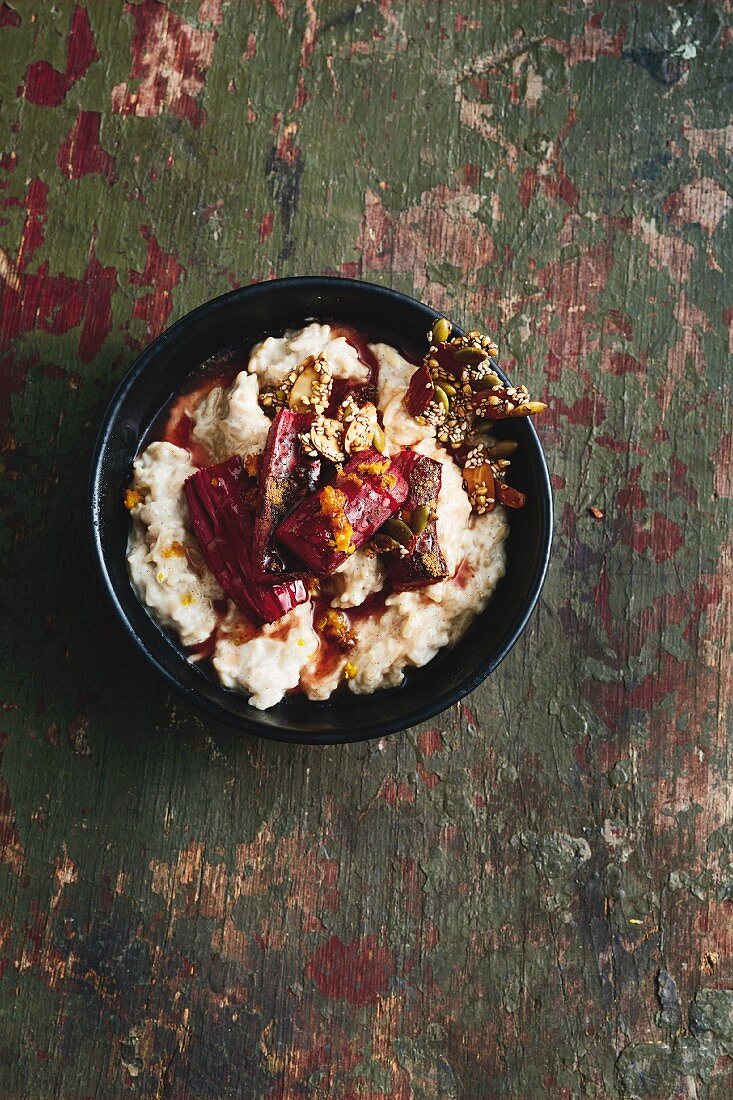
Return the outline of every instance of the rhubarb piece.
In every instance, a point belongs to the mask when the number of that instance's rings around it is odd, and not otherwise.
[[[227,596],[258,625],[275,621],[308,599],[308,592],[302,579],[293,579],[286,582],[271,581],[263,583],[257,574],[252,554],[254,523],[252,512],[246,503],[244,495],[246,476],[240,457],[236,455],[222,463],[195,472],[184,484],[191,522],[203,556]]]
[[[271,574],[292,572],[279,550],[273,545],[272,532],[299,499],[315,489],[320,473],[320,461],[303,452],[300,436],[310,432],[313,417],[312,413],[299,413],[283,408],[278,413],[269,431],[261,469],[254,528],[253,560],[261,579]]]
[[[403,505],[408,493],[408,485],[397,462],[371,448],[353,457],[331,483],[299,504],[275,531],[275,538],[305,563],[309,570],[319,576],[330,575],[370,538],[379,527]]]
[[[388,554],[386,560],[393,587],[396,592],[416,589],[445,579],[448,575],[447,566],[438,541],[436,514],[438,496],[440,491],[442,471],[441,463],[416,452],[403,451],[399,457],[402,470],[408,481],[409,490],[403,513],[409,520],[409,529],[412,537],[406,547]]]

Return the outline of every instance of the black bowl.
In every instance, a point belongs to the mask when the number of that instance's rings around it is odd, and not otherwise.
[[[116,390],[101,427],[94,454],[91,479],[91,516],[95,554],[105,589],[130,638],[161,675],[191,703],[218,720],[250,734],[292,742],[329,743],[359,741],[401,730],[434,716],[473,690],[499,665],[526,626],[539,595],[546,573],[552,536],[553,506],[548,470],[536,432],[527,418],[500,422],[498,434],[520,442],[512,466],[512,484],[526,493],[528,502],[522,510],[510,512],[510,532],[507,548],[507,573],[486,608],[456,645],[439,653],[426,667],[408,671],[404,685],[363,697],[341,690],[326,702],[314,702],[298,694],[263,712],[249,706],[245,696],[222,687],[206,670],[188,662],[181,646],[159,627],[137,597],[128,578],[125,555],[129,520],[121,501],[131,477],[131,465],[142,439],[156,416],[199,365],[221,350],[303,325],[308,319],[343,322],[379,334],[381,339],[422,356],[426,333],[438,313],[411,298],[375,284],[337,278],[305,277],[260,283],[225,294],[188,313],[157,339],[139,356]]]

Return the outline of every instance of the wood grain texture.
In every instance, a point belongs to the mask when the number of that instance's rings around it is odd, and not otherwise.
[[[539,2],[282,0],[52,4],[9,0],[0,5],[3,144],[0,166],[0,434],[2,438],[2,768],[0,811],[0,1096],[41,1098],[128,1097],[205,1100],[662,1097],[719,1100],[733,1093],[733,834],[731,830],[731,418],[730,414],[733,30],[729,3]],[[542,429],[557,494],[558,528],[550,577],[530,630],[489,683],[430,726],[361,747],[311,749],[248,742],[204,720],[174,699],[126,645],[91,575],[83,507],[94,430],[113,387],[140,347],[200,301],[252,280],[310,272],[363,276],[415,294],[459,321],[497,333],[503,364],[551,402]]]

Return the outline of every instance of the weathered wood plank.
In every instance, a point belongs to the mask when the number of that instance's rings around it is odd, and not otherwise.
[[[728,1097],[733,1089],[730,739],[731,566],[730,293],[732,27],[727,4],[520,3],[282,0],[45,5],[9,0],[0,6],[0,93],[6,134],[0,166],[0,427],[5,451],[0,529],[4,559],[0,828],[0,1092],[7,1097],[467,1097]],[[504,364],[552,399],[543,430],[558,496],[555,558],[541,608],[525,638],[486,686],[430,727],[363,747],[311,749],[249,743],[203,720],[173,699],[127,647],[91,580],[83,511],[91,438],[110,391],[137,349],[199,301],[256,278],[327,271],[384,281],[497,333]]]

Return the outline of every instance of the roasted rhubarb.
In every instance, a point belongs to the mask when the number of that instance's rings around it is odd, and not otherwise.
[[[441,463],[421,454],[411,451],[403,451],[398,457],[402,471],[408,482],[409,491],[403,510],[403,521],[412,536],[407,543],[398,540],[402,545],[386,555],[387,565],[394,590],[398,592],[419,588],[447,578],[448,572],[446,563],[439,544],[437,530],[437,501],[440,490],[442,470]]]
[[[245,499],[246,474],[240,458],[237,454],[224,462],[199,470],[186,480],[184,487],[192,525],[204,559],[228,597],[259,625],[276,621],[299,604],[308,599],[308,592],[302,579],[292,579],[286,582],[263,582],[258,576],[252,555],[254,516]]]
[[[315,489],[320,473],[320,460],[304,453],[299,436],[310,432],[314,414],[281,409],[277,414],[269,431],[261,469],[254,527],[253,562],[262,579],[268,575],[290,572],[289,565],[272,541],[273,531],[299,499]]]
[[[297,505],[275,532],[276,539],[305,563],[309,570],[319,576],[329,576],[375,533],[379,527],[403,505],[408,493],[408,486],[398,462],[383,455],[373,447],[354,456],[332,482]]]

